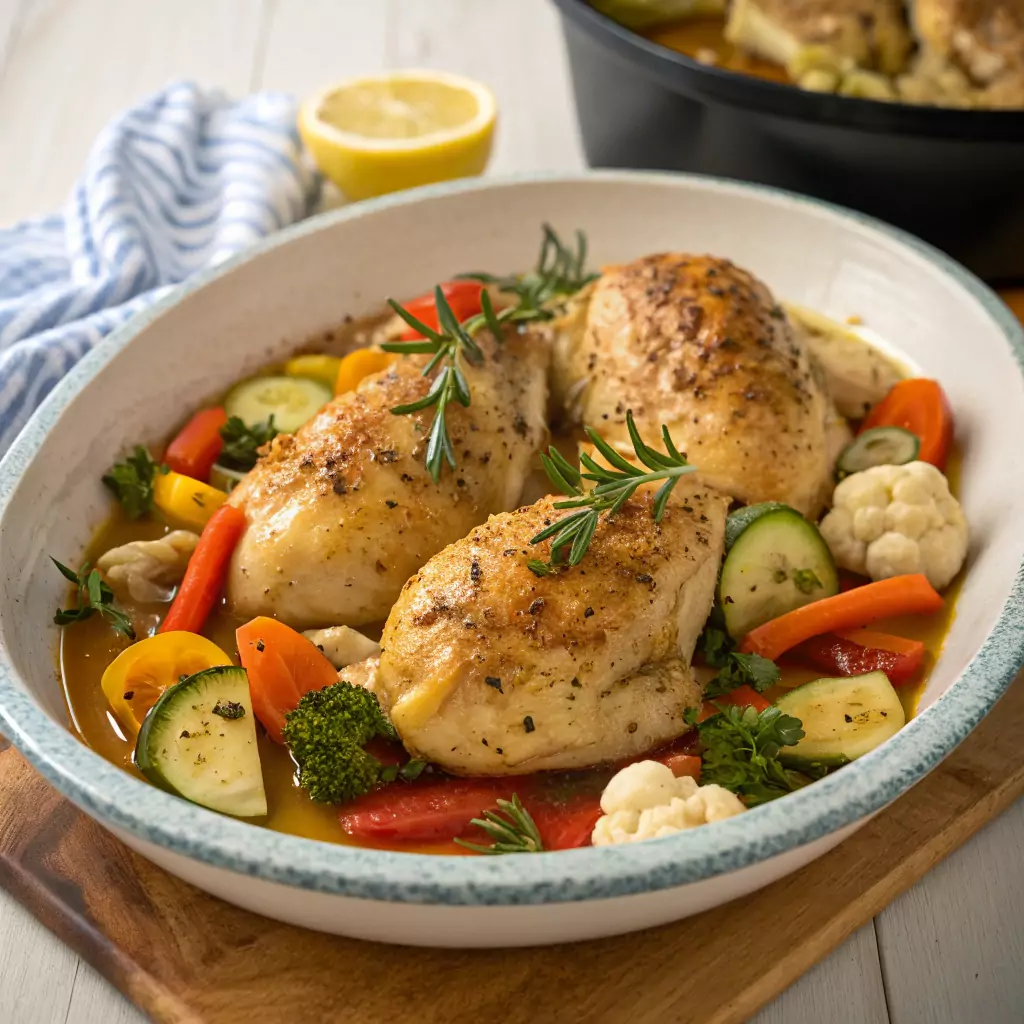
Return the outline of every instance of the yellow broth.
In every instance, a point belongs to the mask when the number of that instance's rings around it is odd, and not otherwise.
[[[101,689],[102,674],[114,658],[129,645],[127,640],[114,632],[103,618],[96,616],[62,629],[58,663],[73,732],[81,741],[124,770],[142,777],[133,763],[134,736],[128,736],[111,711]],[[354,841],[341,829],[337,808],[313,803],[295,783],[293,762],[286,750],[260,733],[259,746],[269,810],[262,824],[277,831],[333,842],[417,852],[454,854],[464,852],[449,841],[427,844]],[[912,715],[931,669],[939,655],[954,612],[955,600],[960,585],[956,583],[948,592],[943,615],[883,620],[870,628],[924,642],[928,654],[918,680],[899,689],[908,717]],[[138,521],[129,521],[115,504],[111,516],[95,535],[82,561],[93,562],[108,549],[134,541],[156,539],[178,525],[163,521],[157,512]],[[341,354],[365,342],[369,331],[382,320],[352,322],[300,350]],[[234,631],[243,622],[233,617],[221,600],[209,618],[203,633],[238,663]],[[123,605],[140,637],[154,634],[168,607],[164,603],[143,604],[127,602]],[[765,695],[770,699],[823,673],[783,662],[780,686]],[[538,471],[528,483],[523,500],[530,501],[549,491],[538,461]],[[574,458],[580,434],[562,434],[554,440],[569,458]],[[959,478],[959,452],[954,452],[947,472],[955,494]],[[711,676],[710,670],[697,670],[702,682]],[[365,631],[374,639],[379,639],[379,629]]]

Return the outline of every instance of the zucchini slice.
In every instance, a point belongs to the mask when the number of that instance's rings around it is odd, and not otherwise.
[[[779,503],[763,503],[738,510],[728,517],[726,528],[727,553],[720,576],[718,598],[729,634],[739,640],[753,629],[802,605],[838,594],[838,577],[833,556],[817,528],[794,509]]]
[[[226,397],[224,405],[227,416],[238,416],[250,427],[267,420],[269,416],[274,415],[274,424],[281,433],[294,433],[334,397],[332,389],[322,382],[308,378],[284,376],[257,376],[243,381],[235,386]]]
[[[267,815],[267,805],[248,681],[245,669],[234,666],[218,666],[191,675],[165,690],[142,724],[135,751],[135,763],[147,778],[157,786],[193,802],[226,814],[247,818]]]
[[[841,453],[837,462],[837,471],[841,477],[881,465],[902,465],[913,461],[917,458],[920,448],[920,442],[917,436],[904,428],[892,426],[885,426],[866,429]]]
[[[884,672],[876,671],[859,676],[824,678],[797,687],[776,700],[776,707],[802,721],[805,737],[793,746],[783,748],[780,756],[790,767],[812,764],[835,766],[862,757],[899,731],[907,723],[901,700]]]
[[[247,471],[237,470],[215,462],[210,471],[209,481],[211,486],[229,493],[247,475]]]

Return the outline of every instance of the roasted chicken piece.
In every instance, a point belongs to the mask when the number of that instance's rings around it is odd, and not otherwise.
[[[892,76],[902,69],[911,45],[911,38],[904,18],[902,0],[732,0],[725,30],[726,39],[746,51],[785,67],[797,82],[809,72],[828,70],[832,64],[839,83],[844,73],[856,68],[874,69]]]
[[[677,447],[697,466],[701,481],[742,502],[783,501],[807,515],[816,515],[832,490],[831,426],[838,421],[802,338],[761,281],[727,261],[707,256],[652,255],[625,266],[609,268],[580,303],[552,326],[554,349],[554,389],[567,396],[570,417],[594,427],[627,457],[633,452],[625,426],[626,412],[631,409],[642,436],[651,444],[666,424]]]
[[[548,769],[571,769],[641,754],[686,732],[683,709],[700,704],[702,690],[692,676],[689,661],[710,609],[723,549],[726,501],[706,488],[673,497],[659,525],[652,518],[653,494],[637,493],[611,522],[603,517],[580,565],[538,578],[528,567],[527,560],[548,557],[547,542],[531,547],[530,540],[548,523],[567,513],[553,508],[553,497],[492,518],[432,558],[406,585],[385,626],[375,690],[382,698],[408,751],[458,774],[513,774]]]
[[[974,104],[982,106],[1024,107],[1024,0],[914,0],[911,4],[912,20],[921,43],[925,64],[943,66],[966,75],[974,89]]]
[[[299,629],[339,625],[356,626],[385,620],[405,581],[438,551],[496,512],[515,507],[534,455],[546,438],[548,348],[538,339],[511,335],[501,345],[485,333],[476,338],[485,356],[482,365],[463,364],[471,393],[470,407],[449,403],[446,414],[458,468],[444,467],[438,484],[433,482],[423,460],[433,408],[411,415],[392,415],[391,408],[422,398],[431,383],[420,374],[427,356],[405,356],[387,370],[364,379],[356,391],[339,396],[294,435],[279,436],[229,499],[246,513],[248,525],[231,561],[227,584],[228,605],[237,616],[272,615]]]

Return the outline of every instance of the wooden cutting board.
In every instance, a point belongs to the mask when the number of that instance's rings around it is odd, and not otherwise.
[[[322,935],[267,920],[230,906],[172,877],[126,848],[49,787],[0,736],[0,884],[160,1024],[311,1024],[334,1021],[356,1024],[540,1024],[580,1021],[597,1024],[726,1024],[743,1021],[778,994],[1024,792],[1024,675],[980,726],[937,770],[836,849],[798,872],[753,895],[679,923],[628,936],[572,945],[523,950],[453,951],[391,947]],[[1024,320],[1024,288],[1002,295]]]
[[[0,750],[0,884],[155,1020],[172,1024],[309,1024],[338,1020],[353,1024],[541,1024],[580,1021],[596,1024],[717,1024],[742,1021],[774,997],[1024,792],[1024,678],[1019,680],[976,731],[932,774],[836,849],[797,873],[753,895],[679,923],[629,936],[564,946],[522,950],[454,951],[392,947],[327,936],[268,921],[219,901],[174,878],[133,853],[57,794],[11,748]]]

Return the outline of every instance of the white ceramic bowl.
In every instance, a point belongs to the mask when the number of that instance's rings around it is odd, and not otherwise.
[[[761,887],[826,851],[933,768],[989,710],[1024,660],[1021,566],[1024,543],[1022,334],[1011,314],[986,287],[950,260],[914,239],[855,214],[770,189],[683,176],[605,172],[573,178],[457,183],[350,207],[284,231],[246,256],[207,273],[100,344],[56,389],[0,465],[0,726],[37,769],[68,797],[137,850],[177,875],[252,910],[309,927],[391,942],[464,946],[535,944],[608,935],[678,919]],[[186,408],[343,318],[377,310],[385,293],[410,296],[464,268],[519,269],[533,262],[541,221],[588,232],[595,265],[670,249],[725,255],[762,277],[778,296],[842,318],[853,313],[949,391],[964,451],[963,498],[973,537],[969,568],[945,650],[927,685],[920,715],[883,747],[810,788],[716,825],[629,847],[595,848],[522,857],[449,858],[356,849],[272,833],[178,800],[125,774],[71,737],[54,663],[57,635],[51,621],[63,587],[46,556],[74,561],[109,506],[99,475],[129,444],[161,440]]]

